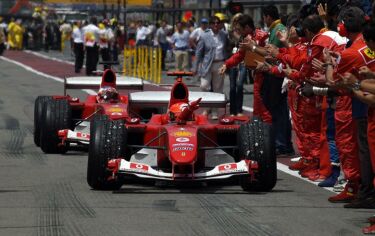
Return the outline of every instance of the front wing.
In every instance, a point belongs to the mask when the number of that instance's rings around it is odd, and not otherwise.
[[[233,163],[229,163],[221,164],[216,166],[212,169],[208,171],[203,171],[195,173],[184,174],[172,173],[164,172],[156,169],[149,165],[141,163],[131,162],[127,161],[123,159],[113,159],[108,162],[108,167],[113,171],[113,176],[117,175],[126,174],[131,174],[141,178],[145,178],[162,180],[181,181],[190,181],[207,180],[224,179],[229,178],[236,175],[253,175],[253,171],[258,168],[257,162],[249,160],[243,160],[239,162]]]
[[[90,138],[90,134],[84,132],[74,131],[67,129],[63,129],[65,130],[60,130],[58,131],[58,135],[62,142],[62,144],[67,143],[74,143],[89,144]]]

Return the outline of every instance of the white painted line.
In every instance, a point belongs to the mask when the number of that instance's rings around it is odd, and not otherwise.
[[[315,185],[318,186],[318,182],[313,182],[307,179],[300,176],[297,171],[290,170],[288,166],[281,163],[277,162],[277,169],[285,173],[293,176],[298,178]],[[322,188],[335,193],[337,193],[333,191],[333,188],[329,187],[331,188],[326,187],[328,188]]]
[[[1,59],[10,63],[16,64],[17,65],[32,73],[39,75],[39,76],[54,80],[55,81],[62,83],[64,83],[64,79],[60,78],[61,77],[52,76],[42,72],[36,70],[22,63],[18,62],[14,60],[9,59],[2,56],[0,56],[0,60]],[[89,94],[93,95],[97,94],[94,90],[84,89],[81,90]]]
[[[72,62],[65,60],[53,57],[48,56],[40,53],[28,50],[24,50],[24,52],[35,55],[35,56],[42,57],[42,58],[55,61],[68,64],[70,65],[74,65],[74,62]]]
[[[0,56],[1,59],[10,63],[16,64],[17,65],[23,68],[28,71],[43,77],[48,78],[61,83],[64,83],[64,80],[61,78],[49,75],[42,72],[36,70],[22,63],[18,62],[17,61],[6,58],[7,57]]]
[[[252,107],[243,106],[242,109],[245,111],[249,112],[253,112],[254,111]]]

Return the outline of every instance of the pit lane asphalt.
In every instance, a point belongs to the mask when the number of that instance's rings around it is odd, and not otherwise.
[[[39,95],[62,94],[63,88],[62,84],[29,72],[18,66],[0,59],[0,187],[0,235],[31,235],[43,236],[72,235],[86,236],[103,235],[361,235],[361,228],[367,225],[366,219],[373,214],[373,210],[354,210],[344,209],[342,204],[331,204],[326,199],[333,193],[279,171],[277,185],[271,193],[245,193],[237,185],[179,186],[156,187],[152,184],[139,182],[125,183],[119,192],[92,191],[86,183],[87,154],[83,152],[69,152],[64,155],[46,155],[33,144],[33,107],[35,98]],[[71,95],[83,98],[86,94],[81,91],[73,91]]]

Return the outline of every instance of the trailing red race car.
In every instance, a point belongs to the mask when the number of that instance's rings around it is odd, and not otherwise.
[[[116,81],[116,75],[111,69],[104,71],[102,77],[76,77],[66,78],[64,82],[64,96],[38,96],[35,101],[34,114],[34,143],[42,149],[46,153],[65,153],[69,148],[71,143],[83,145],[87,147],[90,139],[90,120],[95,119],[115,120],[120,119],[127,123],[139,123],[141,119],[129,117],[128,96],[119,94],[116,89],[143,89],[143,83],[140,79],[119,77]],[[99,89],[97,95],[88,95],[85,101],[80,101],[79,98],[72,97],[66,93],[66,89]]]
[[[93,120],[90,129],[90,139],[87,178],[88,183],[93,189],[104,190],[112,190],[120,188],[123,183],[122,176],[131,175],[143,178],[171,181],[203,181],[227,178],[237,176],[243,189],[250,191],[269,191],[276,185],[276,160],[270,126],[255,117],[250,123],[248,118],[240,120],[226,115],[222,116],[218,123],[212,123],[207,119],[207,115],[199,115],[194,112],[199,107],[226,107],[227,102],[223,94],[204,92],[189,92],[187,87],[182,80],[182,76],[192,74],[181,72],[168,74],[178,76],[170,92],[166,91],[154,92],[137,92],[129,94],[129,103],[133,106],[152,107],[165,106],[169,109],[163,114],[153,114],[150,120],[146,123],[132,124],[126,123],[122,120]]]

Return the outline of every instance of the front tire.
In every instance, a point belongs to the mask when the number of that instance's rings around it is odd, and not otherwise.
[[[120,188],[122,184],[117,180],[108,180],[111,173],[107,168],[108,160],[116,158],[123,157],[124,153],[127,136],[126,128],[125,128],[123,120],[117,120],[95,119],[91,121],[90,130],[90,141],[87,174],[87,181],[90,187],[96,190],[116,190]]]
[[[35,101],[34,106],[34,141],[35,145],[39,147],[40,145],[40,141],[41,125],[43,117],[43,108],[46,102],[51,100],[53,99],[52,96],[38,96]]]
[[[244,191],[260,191],[267,192],[272,190],[276,184],[277,178],[276,155],[274,145],[274,139],[272,133],[271,125],[263,122],[255,117],[251,123],[241,125],[239,132],[239,154],[246,159],[253,160],[258,162],[258,170],[255,175],[256,181],[252,181],[249,176],[242,176],[240,179],[240,184]]]
[[[58,131],[64,129],[70,129],[72,125],[72,110],[70,105],[67,100],[51,100],[47,101],[43,107],[43,119],[42,117],[43,124],[41,125],[40,142],[40,146],[44,153],[65,153],[69,147],[67,145],[61,146],[59,145],[61,141],[58,135]]]

